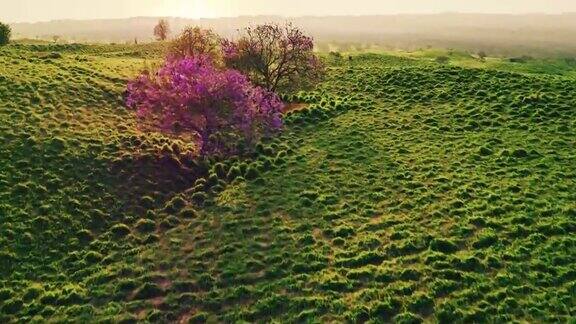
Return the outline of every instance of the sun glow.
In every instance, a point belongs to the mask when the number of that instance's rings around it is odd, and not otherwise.
[[[221,3],[224,1],[215,2],[217,1],[199,0],[173,0],[171,5],[172,9],[172,15],[180,17],[191,18],[195,19],[204,18],[209,18],[220,17],[225,16],[229,14],[225,4]]]

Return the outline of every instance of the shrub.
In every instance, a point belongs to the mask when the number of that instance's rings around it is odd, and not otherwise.
[[[160,224],[160,227],[164,229],[170,229],[175,227],[179,225],[180,224],[180,220],[175,216],[173,215],[169,215],[171,216],[167,216]]]
[[[497,235],[492,231],[485,231],[481,233],[480,234],[477,241],[473,243],[473,247],[477,249],[487,248],[497,243],[498,239]]]
[[[259,177],[259,173],[256,167],[255,167],[251,165],[251,166],[248,167],[246,171],[245,178],[248,180],[253,180]]]
[[[340,52],[332,51],[330,52],[329,53],[329,58],[334,61],[341,61],[343,57],[341,53]]]
[[[15,254],[11,252],[1,251],[0,252],[0,271],[6,270],[11,268],[15,263],[17,259]]]
[[[4,302],[2,308],[2,312],[6,314],[15,314],[19,312],[23,307],[24,304],[23,304],[22,300],[18,299],[11,299]]]
[[[478,56],[481,61],[485,61],[486,57],[487,57],[487,53],[484,51],[480,51],[479,53],[478,51]]]
[[[11,27],[8,25],[0,22],[0,46],[6,45],[9,43],[11,36]]]
[[[458,246],[454,243],[451,241],[443,239],[435,239],[431,241],[430,246],[431,250],[446,253],[454,253],[458,250]]]
[[[522,55],[524,56],[508,58],[511,63],[526,63],[531,60],[532,60],[532,57],[526,55]]]
[[[398,299],[394,298],[388,298],[387,300],[381,301],[374,305],[372,309],[372,316],[379,318],[390,318],[399,312],[402,307],[402,303]]]
[[[244,75],[232,70],[218,70],[207,56],[199,56],[180,59],[168,59],[163,67],[156,73],[145,72],[128,84],[127,106],[137,110],[138,115],[141,120],[169,133],[191,133],[197,138],[200,155],[242,153],[251,149],[263,135],[270,135],[282,128],[281,112],[284,106],[278,96],[271,92],[252,86]]]
[[[198,215],[196,210],[192,208],[189,207],[184,209],[180,212],[180,216],[184,218],[196,218],[197,216]]]
[[[452,323],[457,322],[462,319],[463,315],[462,312],[453,305],[446,302],[438,307],[435,313],[436,313],[436,320],[441,323]]]
[[[273,92],[278,90],[287,91],[292,91],[313,85],[324,76],[324,66],[314,52],[313,39],[305,34],[298,28],[289,23],[285,25],[267,24],[245,28],[243,34],[238,41],[234,42],[226,40],[222,42],[225,64],[246,74],[252,82]]]
[[[192,195],[191,198],[197,205],[201,205],[206,201],[207,197],[206,193],[202,192],[197,192]]]
[[[209,57],[213,63],[219,64],[222,63],[223,55],[221,48],[221,37],[209,29],[203,29],[199,27],[188,27],[172,42],[168,51],[168,56],[175,59],[181,58],[202,56]]]
[[[0,289],[0,301],[2,301],[6,300],[10,298],[14,295],[14,293],[11,289],[7,288],[4,288]]]
[[[30,301],[38,297],[44,291],[40,288],[36,287],[29,287],[25,292],[23,296],[23,299],[26,301]]]
[[[96,263],[100,262],[103,258],[103,256],[99,253],[94,251],[90,251],[85,255],[84,259],[90,264]]]
[[[155,202],[153,198],[149,196],[145,196],[141,198],[140,204],[145,208],[151,208],[154,206]]]
[[[450,60],[449,57],[445,56],[441,56],[437,57],[435,61],[439,64],[448,64]]]
[[[481,147],[479,150],[479,154],[483,156],[487,156],[493,154],[493,152],[490,148],[486,147]]]
[[[165,209],[166,213],[174,213],[179,211],[185,207],[186,205],[186,201],[181,197],[177,196],[173,198],[166,204]]]
[[[89,242],[93,240],[93,236],[91,232],[89,230],[83,229],[81,230],[80,230],[76,233],[76,237],[80,240],[78,241],[85,243]]]
[[[153,221],[149,219],[141,219],[135,224],[136,228],[139,232],[146,233],[152,232],[154,231],[156,227],[156,223]]]
[[[169,22],[165,19],[160,19],[157,25],[155,26],[154,31],[154,35],[158,41],[163,41],[167,39],[170,32]]]
[[[127,225],[123,224],[117,224],[111,228],[111,232],[117,237],[124,237],[130,234],[130,229]]]
[[[195,314],[189,319],[188,323],[192,324],[201,323],[205,323],[207,322],[209,317],[208,313],[200,312]]]
[[[419,316],[409,312],[405,312],[405,313],[398,314],[398,315],[394,317],[394,322],[400,324],[415,324],[422,323],[423,319]]]
[[[121,281],[116,285],[116,291],[120,293],[125,293],[130,292],[136,288],[137,288],[137,285],[135,280],[131,279],[125,279]]]
[[[164,294],[164,291],[157,285],[153,283],[146,283],[141,287],[139,288],[134,297],[136,299],[148,299],[160,296]]]
[[[423,313],[425,314],[433,310],[434,305],[434,301],[431,297],[426,294],[418,294],[413,297],[413,299],[409,305],[408,308],[410,310],[417,313]]]
[[[516,149],[512,154],[514,157],[519,158],[524,158],[528,156],[528,152],[526,150],[522,149]]]

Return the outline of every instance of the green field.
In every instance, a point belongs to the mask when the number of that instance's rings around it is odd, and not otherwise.
[[[259,146],[255,156],[220,161],[191,159],[186,153],[194,149],[187,141],[138,131],[134,114],[123,107],[122,98],[127,80],[158,58],[159,49],[152,46],[21,45],[0,48],[0,323],[61,322],[178,322],[182,323],[225,322],[463,322],[572,322],[576,320],[576,73],[570,61],[540,60],[513,64],[502,58],[488,58],[485,63],[463,54],[429,52],[365,54],[339,60],[329,59],[328,78],[315,91],[285,97],[289,101],[307,104],[307,108],[287,114],[284,134]],[[450,63],[441,65],[434,62],[437,55],[449,55]]]

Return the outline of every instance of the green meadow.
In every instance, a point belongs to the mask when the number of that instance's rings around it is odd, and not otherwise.
[[[286,113],[284,133],[261,143],[253,157],[194,160],[190,141],[138,130],[135,114],[124,107],[123,96],[127,81],[159,58],[162,49],[155,45],[55,45],[19,43],[0,48],[0,323],[108,323],[163,322],[196,323],[238,322],[503,323],[574,322],[576,315],[576,63],[566,59],[527,59],[517,63],[505,58],[476,58],[464,53],[433,50],[335,56],[326,54],[328,77],[316,90],[283,97],[300,108]],[[437,56],[449,58],[439,65]]]

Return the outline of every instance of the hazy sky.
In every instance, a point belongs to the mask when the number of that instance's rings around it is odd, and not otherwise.
[[[576,12],[576,0],[291,0],[287,1],[283,0],[0,0],[0,21],[15,22],[31,22],[58,19],[117,18],[139,16],[175,16],[191,18],[248,15],[265,15],[269,14],[290,16],[311,15],[354,15],[377,14],[454,12],[511,13],[531,13],[538,12],[551,13]]]

